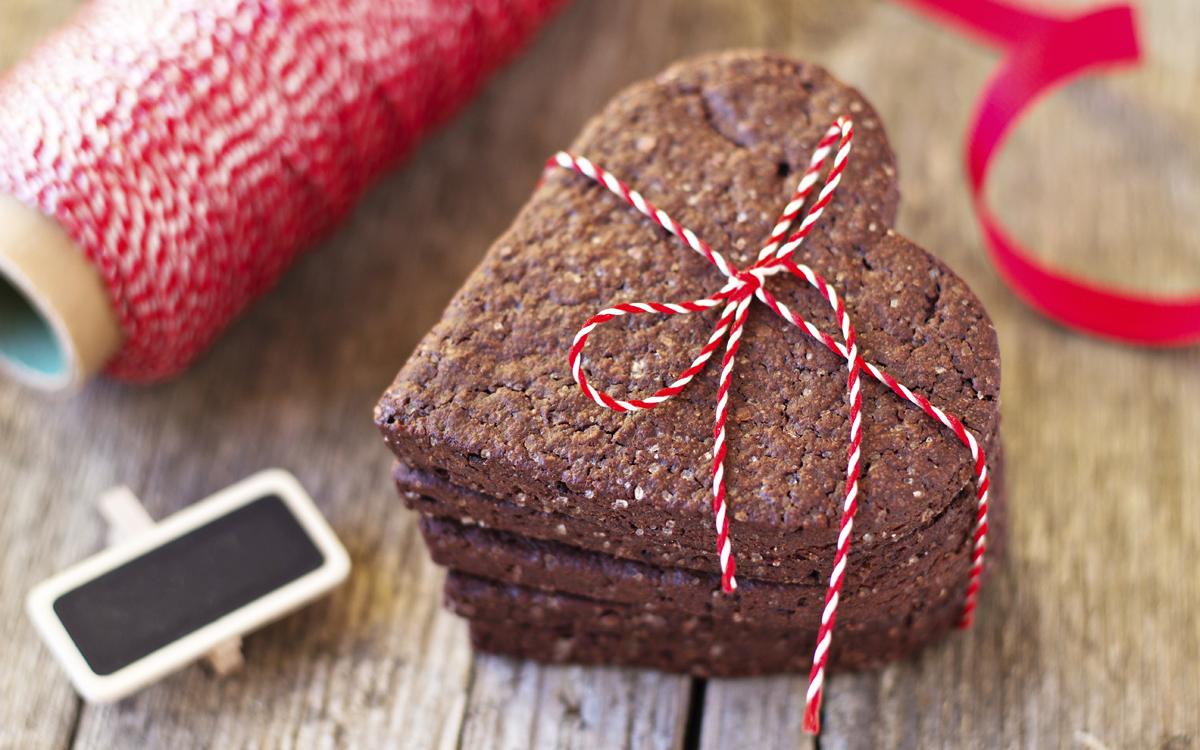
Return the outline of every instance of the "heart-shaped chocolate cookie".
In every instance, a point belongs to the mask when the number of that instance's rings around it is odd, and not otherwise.
[[[588,592],[553,568],[579,570],[613,558],[604,579],[613,586],[657,576],[665,587],[713,588],[720,568],[713,530],[711,468],[719,369],[714,363],[677,396],[651,410],[619,414],[597,405],[575,385],[566,355],[576,333],[595,312],[618,303],[689,301],[711,295],[727,281],[713,265],[601,186],[566,169],[551,172],[409,360],[376,409],[376,421],[397,458],[396,481],[410,504],[428,515],[489,528],[477,546],[433,543],[469,533],[445,520],[425,525],[438,559],[483,578],[521,585],[521,546],[540,545],[528,584],[577,597]],[[619,177],[742,269],[755,261],[823,135],[841,114],[854,118],[853,154],[831,202],[793,257],[828,279],[846,304],[862,356],[967,425],[990,458],[999,448],[999,354],[995,330],[977,298],[942,262],[891,230],[898,199],[895,164],[878,117],[861,96],[818,67],[767,53],[728,53],[685,63],[623,92],[586,127],[571,149]],[[672,615],[708,618],[704,650],[731,637],[719,625],[723,618],[751,617],[775,627],[814,629],[837,543],[850,431],[845,359],[757,302],[747,318],[729,393],[726,472],[730,534],[744,592],[702,612],[701,597],[679,595],[659,602]],[[899,645],[859,650],[855,665],[897,656],[942,632],[966,586],[976,505],[972,455],[953,432],[878,382],[864,376],[861,492],[844,592],[846,629],[917,628]],[[583,362],[590,382],[621,399],[649,395],[675,379],[709,338],[720,309],[686,315],[625,317],[592,332]],[[457,606],[488,625],[475,628],[478,643],[543,658],[596,660],[604,629],[582,620],[574,632],[580,648],[529,648],[530,631],[547,641],[562,635],[563,623],[528,621],[521,638],[501,636],[514,615],[479,587],[455,582]],[[765,282],[775,297],[833,335],[840,330],[825,299],[800,279],[780,273]],[[730,675],[698,646],[633,662]],[[937,612],[936,628],[913,616],[920,611]]]

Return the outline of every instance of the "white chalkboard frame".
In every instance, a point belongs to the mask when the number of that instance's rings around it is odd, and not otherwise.
[[[283,469],[270,469],[258,473],[168,517],[143,534],[114,545],[38,584],[27,597],[26,610],[36,629],[83,698],[89,702],[106,703],[121,699],[202,658],[208,651],[231,638],[248,634],[320,598],[345,580],[350,572],[350,559],[344,547],[297,479]],[[280,497],[325,559],[322,566],[106,676],[94,673],[55,612],[53,604],[62,595],[146,553],[270,494]]]

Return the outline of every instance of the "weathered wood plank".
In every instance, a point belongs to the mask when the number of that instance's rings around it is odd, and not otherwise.
[[[801,724],[805,704],[806,678],[794,675],[782,675],[770,677],[733,680],[711,679],[707,681],[699,744],[700,750],[811,750],[817,746],[813,737],[802,733]]]
[[[78,747],[680,747],[690,681],[636,670],[547,667],[470,654],[462,622],[439,609],[440,579],[387,481],[388,457],[370,423],[370,407],[457,286],[527,197],[545,156],[560,148],[621,87],[688,55],[712,49],[764,45],[818,60],[864,91],[880,109],[901,162],[901,230],[943,257],[978,291],[998,324],[1005,360],[1004,413],[1011,510],[1009,555],[983,600],[979,626],[881,672],[830,679],[822,747],[1035,747],[1180,748],[1200,744],[1200,581],[1192,574],[1200,547],[1200,506],[1190,494],[1200,475],[1200,403],[1192,396],[1200,365],[1197,352],[1143,352],[1085,340],[1046,323],[1015,302],[985,263],[961,175],[961,131],[994,57],[889,5],[858,0],[833,5],[815,0],[580,0],[446,132],[370,195],[348,226],[300,266],[195,368],[176,383],[142,390],[101,382],[66,400],[0,387],[0,748],[64,747],[72,735],[78,702],[21,613],[21,600],[32,583],[101,547],[104,531],[91,499],[110,484],[129,483],[158,518],[268,464],[295,471],[348,545],[357,568],[350,583],[333,597],[248,639],[246,672],[222,682],[194,667],[115,707],[83,709],[74,739]],[[1200,100],[1195,95],[1200,55],[1192,41],[1200,10],[1182,0],[1141,4],[1151,65],[1138,75],[1075,86],[1048,102],[1015,136],[997,170],[993,188],[1000,212],[1047,256],[1107,279],[1163,289],[1200,288],[1199,236]],[[708,682],[700,740],[701,747],[812,747],[799,732],[803,677]],[[76,2],[0,1],[0,64],[9,64],[32,39],[64,18]]]
[[[78,472],[30,473],[25,467],[39,465],[58,448],[53,436],[33,425],[35,414],[19,408],[17,401],[28,397],[12,388],[0,389],[0,431],[4,445],[0,452],[0,597],[0,693],[6,697],[0,704],[0,748],[16,750],[27,747],[64,747],[79,711],[77,697],[63,679],[57,679],[58,666],[41,644],[24,614],[23,599],[29,588],[58,569],[69,560],[60,552],[63,536],[84,534],[79,515],[72,512],[81,478]]]
[[[480,655],[476,657],[474,681],[461,744],[462,750],[604,750],[630,748],[650,750],[673,750],[682,746],[691,679],[647,670],[614,667],[546,666],[506,657]]]

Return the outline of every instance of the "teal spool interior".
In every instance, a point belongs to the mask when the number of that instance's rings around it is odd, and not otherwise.
[[[6,279],[0,276],[0,356],[18,366],[48,378],[61,378],[67,375],[67,359],[51,326],[29,300]]]

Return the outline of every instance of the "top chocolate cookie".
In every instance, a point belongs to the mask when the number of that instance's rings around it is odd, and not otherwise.
[[[564,169],[551,173],[417,349],[376,408],[376,420],[390,447],[411,465],[501,500],[539,498],[571,526],[572,518],[663,537],[688,548],[712,550],[710,467],[718,372],[712,365],[676,397],[652,410],[620,415],[587,399],[572,379],[566,356],[576,331],[593,313],[618,302],[697,300],[721,288],[725,280],[712,265],[597,184]],[[857,329],[861,355],[963,421],[990,454],[998,438],[999,353],[994,328],[976,297],[943,263],[889,229],[898,202],[893,158],[877,116],[860,95],[815,66],[764,53],[733,53],[687,62],[624,92],[590,123],[571,148],[627,182],[741,268],[753,263],[825,130],[842,113],[854,118],[858,135],[835,198],[794,256],[836,286]],[[836,539],[849,431],[845,361],[756,302],[746,324],[730,394],[726,478],[735,557],[769,559],[783,535],[800,533],[804,548],[825,549]],[[973,480],[970,454],[953,434],[880,384],[864,380],[863,478],[854,535],[864,551],[940,514]],[[620,398],[649,395],[674,379],[707,340],[719,311],[669,317],[641,316],[614,321],[592,333],[584,363],[592,383]],[[801,280],[780,275],[766,282],[778,299],[832,333],[838,330],[824,300]]]

